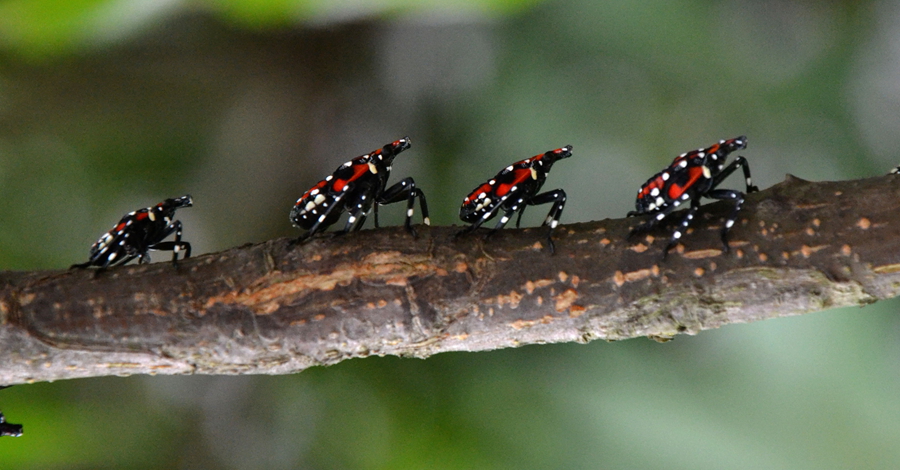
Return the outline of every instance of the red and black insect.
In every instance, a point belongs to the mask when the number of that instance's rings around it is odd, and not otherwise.
[[[378,206],[407,200],[407,210],[405,224],[406,229],[415,236],[415,231],[411,225],[416,197],[419,199],[424,225],[430,225],[425,195],[416,185],[412,177],[407,177],[385,190],[394,158],[400,153],[411,146],[409,137],[405,137],[370,153],[355,158],[343,164],[331,175],[316,184],[298,199],[290,213],[290,219],[294,226],[309,230],[297,239],[301,241],[328,227],[336,222],[344,211],[350,213],[345,226],[339,234],[361,229],[370,211],[374,208],[375,227],[379,227],[378,218]]]
[[[717,189],[721,182],[737,169],[741,167],[745,178],[747,193],[757,192],[758,188],[752,184],[749,167],[745,158],[740,156],[726,166],[725,162],[729,153],[746,148],[747,140],[745,136],[722,141],[708,148],[695,150],[678,156],[667,168],[650,178],[638,191],[635,211],[628,212],[628,216],[651,214],[653,217],[632,231],[632,235],[653,228],[687,200],[691,201],[690,207],[676,228],[664,251],[664,257],[683,235],[700,206],[700,198],[705,198],[734,201],[734,207],[725,222],[721,234],[722,241],[725,246],[725,252],[729,249],[726,238],[728,232],[734,224],[743,202],[745,194],[735,190]]]
[[[568,145],[515,163],[503,169],[493,178],[474,189],[464,200],[460,209],[460,219],[472,225],[457,235],[473,231],[502,211],[503,215],[487,236],[504,227],[513,215],[518,212],[516,227],[519,227],[522,215],[527,206],[553,203],[545,221],[542,225],[549,225],[548,241],[551,252],[555,251],[551,234],[558,224],[566,201],[566,193],[559,189],[537,194],[544,183],[553,164],[558,160],[571,157],[572,146]]]
[[[145,208],[126,214],[113,229],[106,233],[91,247],[89,260],[84,263],[72,265],[72,268],[86,268],[92,266],[103,268],[125,264],[135,258],[139,258],[139,263],[149,263],[150,259],[148,251],[173,251],[173,263],[177,264],[178,253],[184,250],[184,258],[190,258],[191,244],[182,240],[182,222],[173,219],[176,209],[193,206],[190,194],[178,198],[168,199],[152,207]],[[163,242],[171,233],[175,233],[175,241]]]
[[[22,435],[23,426],[6,422],[4,415],[0,411],[0,436],[5,436],[18,437]]]

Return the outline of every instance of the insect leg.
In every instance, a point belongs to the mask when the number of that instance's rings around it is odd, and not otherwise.
[[[555,247],[552,238],[552,233],[559,223],[559,220],[563,211],[567,197],[566,192],[560,188],[555,190],[532,196],[527,202],[528,205],[539,205],[552,202],[553,203],[545,221],[542,225],[546,225],[550,227],[548,234],[548,242],[551,253],[555,253]]]
[[[167,228],[165,233],[160,238],[165,238],[172,233],[175,233],[175,241],[163,242],[153,244],[147,247],[147,250],[164,251],[173,251],[173,256],[172,262],[177,266],[178,254],[183,250],[185,253],[184,259],[189,258],[191,253],[191,247],[190,243],[182,241],[183,226],[181,222],[176,220]],[[145,253],[141,258],[140,263],[149,262],[149,256]]]
[[[346,223],[343,229],[336,233],[343,234],[353,231],[357,231],[361,229],[367,217],[369,208],[367,208],[361,203],[350,212]]]
[[[378,209],[379,203],[378,205],[377,203],[373,205],[374,215],[374,224],[375,228],[379,228]]]
[[[119,248],[115,253],[108,255],[103,263],[99,265],[102,269],[123,265],[136,258],[140,257],[142,252],[147,250],[138,250],[125,242],[129,238],[129,234],[125,234],[122,240],[120,240],[117,244]]]
[[[673,233],[663,252],[663,259],[665,259],[670,249],[676,245],[692,221],[700,207],[700,198],[691,199],[691,205],[690,207]]]
[[[520,227],[520,222],[525,209],[526,205],[522,205],[524,206],[518,211],[518,214],[516,222],[516,228],[519,229]]]
[[[652,229],[666,218],[671,213],[678,209],[678,205],[681,201],[676,201],[659,210],[647,213],[653,216],[644,222],[638,225],[631,230],[628,236],[629,239],[636,235],[636,234],[648,231]],[[641,214],[633,214],[636,215],[643,215]]]
[[[349,182],[347,187],[345,185],[344,191],[338,196],[334,200],[331,206],[327,208],[325,212],[321,215],[319,217],[315,223],[307,232],[296,239],[294,243],[299,243],[312,236],[320,230],[327,227],[322,227],[322,223],[327,220],[332,212],[341,206],[341,203],[349,188]]]
[[[717,187],[721,182],[731,174],[739,167],[742,169],[745,179],[747,193],[751,193],[759,191],[758,187],[752,184],[749,166],[747,161],[743,156],[739,156],[714,177],[711,188]]]
[[[729,252],[729,246],[727,242],[727,234],[734,224],[738,217],[738,214],[744,201],[744,194],[738,191],[732,190],[712,190],[704,197],[721,200],[734,200],[734,206],[731,212],[728,216],[721,232],[721,239],[725,248],[724,252]]]
[[[494,217],[499,210],[503,203],[510,195],[507,195],[502,198],[493,205],[491,209],[483,214],[478,220],[468,227],[456,233],[455,238],[468,233],[472,232],[482,225],[486,221]]]
[[[493,229],[490,230],[485,236],[485,238],[489,238],[491,236],[496,232],[504,227],[508,222],[515,212],[519,211],[518,206],[513,206],[512,208],[505,212]],[[520,202],[521,205],[524,202]]]
[[[379,205],[385,205],[401,201],[407,199],[407,208],[405,224],[406,229],[415,236],[416,232],[412,227],[411,222],[414,211],[416,198],[418,198],[423,217],[423,223],[430,226],[430,220],[428,214],[426,198],[423,192],[417,188],[414,181],[411,177],[407,177],[385,190],[376,202]]]

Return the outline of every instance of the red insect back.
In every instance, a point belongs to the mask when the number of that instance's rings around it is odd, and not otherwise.
[[[153,250],[173,251],[173,262],[177,261],[178,254],[184,250],[185,257],[190,257],[190,243],[181,241],[181,222],[172,220],[176,209],[193,206],[190,194],[179,198],[168,199],[156,205],[128,213],[108,232],[104,234],[91,246],[89,262],[73,265],[73,267],[85,268],[89,266],[108,267],[126,263],[132,259],[140,256],[140,263],[149,260],[148,251]],[[176,240],[169,242],[162,241],[174,232]]]
[[[725,140],[706,148],[694,150],[677,156],[669,166],[649,179],[638,191],[636,205],[637,213],[653,212],[666,207],[676,201],[690,198],[692,190],[696,189],[700,192],[706,191],[713,178],[721,171],[728,154],[736,150],[746,148],[746,137],[741,137]]]
[[[645,182],[638,191],[636,202],[636,210],[629,212],[628,216],[650,214],[654,216],[631,231],[631,235],[651,229],[670,215],[683,203],[690,200],[689,207],[683,214],[663,252],[664,256],[685,234],[700,208],[702,198],[728,201],[732,203],[732,209],[725,219],[720,232],[724,251],[730,251],[726,236],[735,224],[746,194],[737,190],[718,188],[722,182],[739,168],[743,171],[747,193],[757,192],[758,188],[752,184],[750,171],[746,158],[739,156],[726,165],[727,156],[734,151],[746,148],[747,141],[745,136],[721,141],[709,147],[692,151],[678,156],[668,167]]]
[[[351,211],[351,222],[364,218],[368,210],[385,189],[385,185],[390,174],[392,161],[397,155],[411,146],[410,139],[406,137],[395,141],[367,154],[356,157],[340,166],[330,175],[317,183],[303,194],[296,202],[290,213],[290,220],[294,226],[312,231],[303,236],[308,237],[318,231],[323,230],[338,220],[343,212]],[[420,190],[414,193],[415,197],[423,197]]]
[[[493,178],[474,189],[464,200],[460,209],[460,217],[464,222],[474,223],[480,220],[488,213],[493,211],[514,193],[524,192],[526,197],[536,194],[544,182],[551,167],[556,160],[571,157],[572,146],[565,146],[512,164],[503,169]]]

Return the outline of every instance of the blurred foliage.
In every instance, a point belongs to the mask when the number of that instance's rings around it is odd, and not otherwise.
[[[240,26],[255,29],[286,28],[303,21],[341,21],[388,14],[428,13],[432,11],[494,16],[515,12],[541,1],[539,0],[262,0],[6,0],[0,4],[0,42],[18,54],[31,59],[44,59],[117,41],[132,35],[178,11],[187,10],[201,10],[217,15]]]
[[[898,163],[900,114],[900,8],[890,2],[699,0],[631,2],[606,0],[472,1],[8,0],[0,3],[0,201],[0,262],[7,269],[61,268],[83,260],[91,243],[125,212],[189,192],[197,203],[178,215],[197,254],[280,236],[297,236],[286,216],[300,193],[343,161],[409,134],[414,147],[395,162],[395,177],[411,175],[427,193],[435,224],[454,224],[461,196],[510,162],[570,143],[576,156],[554,167],[547,188],[564,187],[569,195],[563,223],[621,216],[632,207],[636,187],[681,152],[746,133],[748,158],[757,184],[770,187],[789,172],[810,180],[880,175]],[[534,346],[488,353],[441,355],[424,361],[384,358],[351,361],[286,377],[154,377],[110,378],[21,386],[0,391],[0,407],[9,421],[25,425],[23,438],[0,438],[0,468],[360,468],[770,468],[774,469],[893,468],[900,464],[900,408],[895,399],[900,381],[897,300],[866,307],[729,327],[659,345],[648,341]],[[402,209],[383,210],[384,224],[402,221]],[[526,213],[523,224],[541,223],[541,208]]]

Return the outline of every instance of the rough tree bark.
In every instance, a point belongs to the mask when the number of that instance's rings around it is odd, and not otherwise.
[[[445,351],[481,351],[528,344],[651,336],[659,340],[729,324],[874,302],[900,294],[900,177],[894,175],[853,181],[813,183],[790,177],[779,185],[749,196],[738,223],[730,234],[730,252],[723,252],[719,236],[726,203],[706,205],[694,227],[664,261],[661,252],[670,231],[661,229],[627,240],[628,230],[642,219],[620,219],[566,225],[557,230],[555,256],[546,251],[544,228],[504,230],[485,241],[480,233],[453,239],[459,227],[419,227],[417,240],[398,227],[365,231],[340,237],[322,236],[294,248],[284,238],[189,259],[176,268],[167,263],[95,271],[0,272],[0,385],[103,375],[155,374],[282,374],[368,355],[428,356]]]

